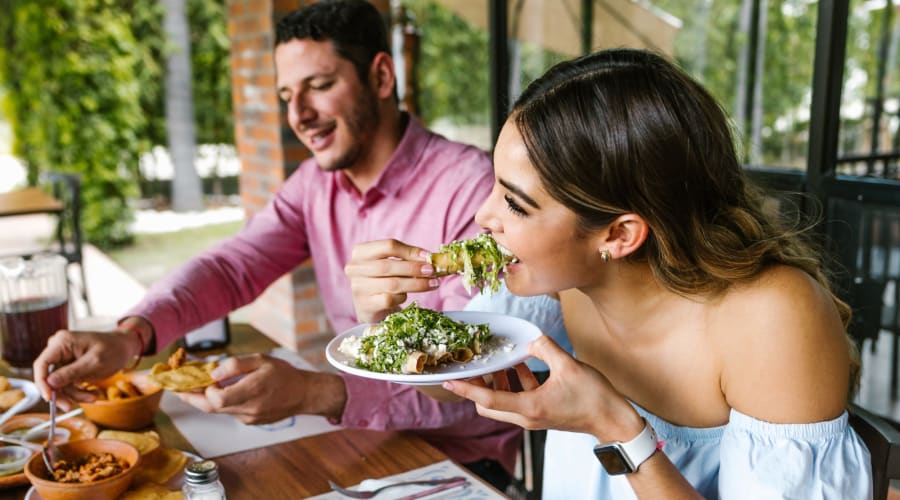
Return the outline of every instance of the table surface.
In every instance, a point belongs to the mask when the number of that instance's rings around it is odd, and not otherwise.
[[[345,486],[357,484],[365,479],[388,476],[446,460],[447,456],[418,437],[406,433],[345,429],[216,458],[222,481],[229,499],[275,498],[302,498],[330,491],[329,479]],[[200,353],[204,355],[224,352],[230,354],[268,351],[277,345],[249,325],[233,324],[231,344],[225,349]],[[166,447],[196,452],[163,412],[158,412],[154,424]],[[0,490],[0,500],[25,498],[29,485]],[[140,368],[149,368],[153,363],[166,359],[174,346],[156,356],[142,360]],[[9,375],[6,363],[0,363],[0,375]],[[47,406],[43,402],[31,411],[47,411]]]
[[[64,208],[61,202],[41,189],[34,187],[28,187],[5,193],[0,193],[0,217],[45,213],[58,213],[62,212]]]

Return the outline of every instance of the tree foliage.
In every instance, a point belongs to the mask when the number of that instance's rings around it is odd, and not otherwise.
[[[27,164],[30,184],[36,183],[41,172],[55,170],[80,174],[83,185],[83,226],[88,240],[105,247],[130,241],[128,225],[134,215],[128,201],[138,196],[138,157],[155,145],[166,145],[162,68],[165,49],[160,6],[156,0],[6,0],[0,22],[0,86],[5,87],[4,113],[13,126],[13,152]],[[195,93],[198,134],[201,141],[233,142],[225,10],[223,0],[189,0],[193,41]]]

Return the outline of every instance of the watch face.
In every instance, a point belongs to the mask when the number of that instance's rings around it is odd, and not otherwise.
[[[598,446],[594,448],[594,453],[601,464],[609,475],[616,475],[634,472],[632,468],[617,445],[613,444],[611,445]]]

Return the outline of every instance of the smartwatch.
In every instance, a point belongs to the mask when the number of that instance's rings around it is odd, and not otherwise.
[[[652,426],[644,420],[645,424],[644,428],[638,436],[627,442],[616,442],[595,445],[594,454],[609,475],[617,475],[635,473],[641,464],[653,455],[658,445],[658,438]]]

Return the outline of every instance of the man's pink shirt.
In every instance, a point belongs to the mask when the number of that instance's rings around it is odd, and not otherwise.
[[[431,251],[452,240],[471,237],[481,231],[474,222],[474,214],[493,186],[491,161],[481,149],[452,142],[429,131],[411,118],[398,148],[371,189],[361,195],[342,171],[323,172],[313,158],[302,163],[265,208],[249,219],[242,230],[154,284],[142,302],[126,314],[144,317],[154,325],[158,347],[166,346],[181,335],[254,300],[274,281],[311,257],[320,294],[333,330],[339,333],[357,324],[348,278],[343,271],[356,244],[374,240],[393,238]],[[470,402],[438,403],[409,387],[342,374],[349,393],[341,423],[349,427],[380,429],[412,429],[456,460],[465,463],[488,457],[499,461],[511,472],[521,434],[520,429],[478,416]],[[423,307],[441,310],[462,310],[470,299],[458,277],[449,277],[436,290],[409,296]]]

